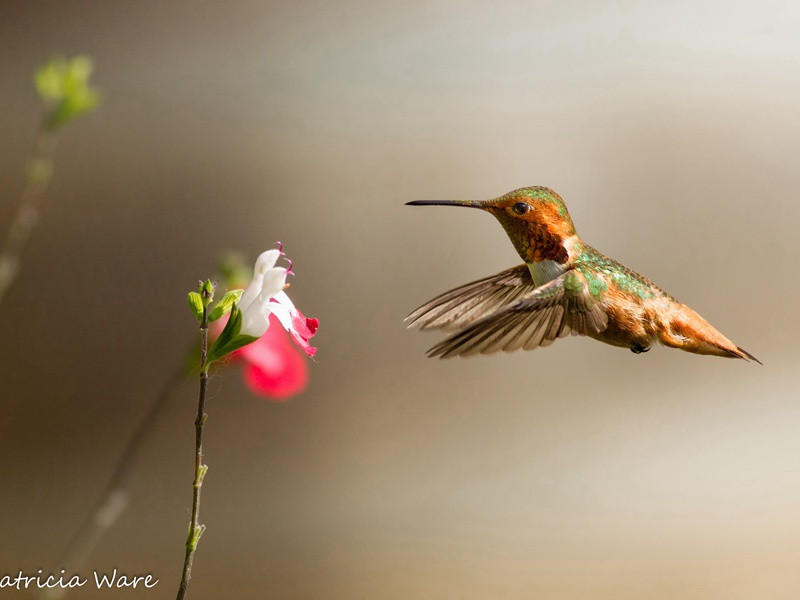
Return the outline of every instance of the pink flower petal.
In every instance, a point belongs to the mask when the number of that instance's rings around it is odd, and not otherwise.
[[[317,353],[317,348],[310,345],[307,341],[315,335],[319,327],[319,323],[318,319],[305,317],[300,311],[295,308],[291,311],[292,317],[292,331],[290,332],[296,344],[304,350],[307,356],[313,356]]]
[[[319,321],[315,318],[306,318],[298,309],[296,312],[292,314],[292,322],[293,326],[304,339],[309,339],[315,335],[319,326]]]
[[[261,338],[235,352],[234,356],[239,357],[247,363],[244,370],[244,379],[249,388],[256,394],[278,400],[284,400],[300,392],[308,385],[308,365],[302,356],[289,344],[286,334],[275,318],[271,317],[271,326]]]
[[[249,389],[255,394],[276,401],[284,401],[301,392],[307,386],[308,376],[308,368],[302,356],[291,350],[298,360],[293,360],[293,366],[285,368],[285,374],[277,376],[273,373],[261,369],[256,365],[252,364],[246,365],[243,374],[244,380]]]

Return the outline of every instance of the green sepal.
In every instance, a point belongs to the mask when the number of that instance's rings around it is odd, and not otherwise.
[[[215,305],[209,313],[209,322],[215,321],[229,312],[234,303],[238,302],[243,293],[243,289],[236,289],[226,292],[222,299]]]
[[[203,302],[200,293],[196,292],[188,292],[187,299],[190,309],[199,322],[203,321],[202,320],[203,312]]]
[[[209,351],[207,358],[207,364],[221,359],[238,349],[251,343],[259,338],[253,336],[241,334],[242,314],[238,306],[234,303],[231,308],[229,318],[224,329]]]

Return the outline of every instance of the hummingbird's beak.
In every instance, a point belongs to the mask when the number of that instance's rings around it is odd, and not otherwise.
[[[406,205],[422,206],[429,205],[460,206],[484,209],[488,208],[482,201],[464,200],[415,200],[406,203]]]

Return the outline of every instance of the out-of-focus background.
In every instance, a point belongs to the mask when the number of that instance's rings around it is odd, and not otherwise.
[[[33,70],[53,54],[92,55],[105,100],[100,110],[64,131],[41,220],[24,254],[22,272],[3,302],[0,353],[0,573],[59,570],[58,557],[102,491],[130,435],[197,331],[184,299],[198,278],[213,275],[219,251],[236,248],[252,258],[279,238],[296,265],[291,294],[303,311],[321,320],[309,390],[286,404],[269,403],[249,395],[234,368],[212,380],[206,434],[208,472],[200,520],[206,523],[189,592],[191,598],[399,599],[404,598],[645,598],[796,599],[800,594],[800,397],[797,375],[800,106],[800,7],[790,2],[298,2],[32,2],[0,0],[0,173],[0,223],[5,228],[14,211],[41,112],[32,84]],[[436,293],[519,262],[496,221],[478,212],[402,206],[413,198],[488,198],[530,183],[552,186],[564,196],[583,239],[659,283],[764,362],[763,366],[661,349],[639,356],[586,339],[570,338],[531,353],[452,361],[427,360],[424,350],[441,337],[404,330],[403,316]],[[158,587],[114,597],[171,598],[177,585],[189,512],[196,382],[189,378],[172,399],[135,471],[130,506],[83,568],[155,574]],[[102,598],[110,593],[84,587],[76,598]],[[4,589],[0,598],[23,598],[26,593]]]

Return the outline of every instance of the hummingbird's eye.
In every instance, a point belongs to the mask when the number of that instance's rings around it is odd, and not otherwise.
[[[513,205],[513,211],[520,215],[527,213],[530,207],[527,203],[523,202],[519,202]]]

